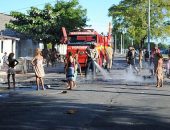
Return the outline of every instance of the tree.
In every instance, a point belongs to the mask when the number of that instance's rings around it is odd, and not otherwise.
[[[113,20],[113,32],[117,33],[123,30],[127,30],[126,31],[129,35],[130,38],[134,39],[134,43],[139,44],[140,44],[142,48],[147,36],[147,32],[148,24],[147,19],[148,21],[148,0],[122,0],[118,5],[114,5],[109,8],[109,16],[111,16]],[[151,0],[151,16],[150,20],[151,26],[151,37],[154,38],[165,38],[166,36],[170,36],[170,26],[168,19],[170,16],[170,5],[168,0]]]
[[[62,35],[62,31],[61,28],[64,27],[66,28],[68,32],[76,28],[81,28],[85,26],[86,26],[87,17],[86,16],[86,9],[82,9],[82,6],[79,5],[78,0],[71,0],[68,2],[63,1],[65,0],[60,0],[62,1],[58,1],[53,7],[51,4],[46,4],[44,8],[42,10],[35,7],[31,7],[27,12],[27,14],[26,14],[19,12],[11,12],[11,16],[12,16],[16,19],[11,21],[10,22],[10,23],[6,25],[6,27],[15,31],[25,36],[34,39],[32,40],[40,41],[46,44],[51,43],[52,43],[53,47],[56,43],[59,43]]]

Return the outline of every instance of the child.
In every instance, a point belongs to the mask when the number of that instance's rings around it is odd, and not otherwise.
[[[10,53],[8,57],[7,65],[8,65],[7,77],[8,83],[8,89],[10,89],[10,75],[12,75],[13,82],[13,86],[15,90],[15,72],[14,68],[19,62],[15,59],[14,58],[14,53]]]

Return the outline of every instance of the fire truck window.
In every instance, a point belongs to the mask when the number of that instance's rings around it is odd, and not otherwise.
[[[95,35],[94,36],[80,35],[82,36],[78,35],[73,35],[75,36],[70,36],[70,43],[84,42],[93,42],[97,41],[97,39]]]
[[[88,41],[86,42],[90,41],[88,42],[95,41],[95,38],[92,36],[77,36],[77,40],[80,41]]]
[[[84,36],[77,36],[77,40],[80,41],[86,41],[86,37]]]

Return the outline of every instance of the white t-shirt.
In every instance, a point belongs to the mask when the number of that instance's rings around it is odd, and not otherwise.
[[[6,55],[5,55],[1,58],[3,59],[3,63],[4,63],[8,60],[8,56]]]

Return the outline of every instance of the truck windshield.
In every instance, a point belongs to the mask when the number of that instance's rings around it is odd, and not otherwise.
[[[97,39],[96,35],[71,35],[70,37],[69,35],[69,40],[68,44],[91,44],[92,42],[96,42],[97,40]]]

